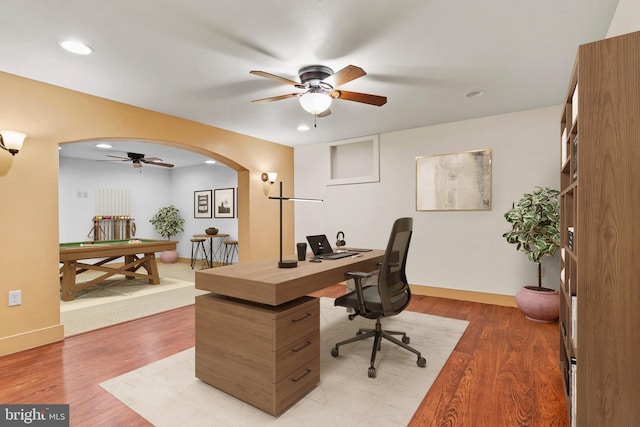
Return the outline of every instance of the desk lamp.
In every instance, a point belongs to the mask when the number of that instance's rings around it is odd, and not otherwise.
[[[282,181],[280,181],[280,193],[279,197],[270,196],[269,199],[279,200],[279,244],[280,242],[279,251],[279,257],[278,268],[293,268],[297,267],[297,260],[283,260],[283,256],[282,219],[283,215],[282,210],[282,204],[283,200],[293,201],[314,202],[324,202],[320,199],[297,198],[295,197],[283,197],[282,191],[283,187]]]

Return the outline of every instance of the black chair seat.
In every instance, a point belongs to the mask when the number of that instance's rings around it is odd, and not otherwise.
[[[367,313],[357,313],[361,316],[374,319],[379,317],[379,313],[384,312],[377,285],[363,286],[364,302],[366,309],[371,315],[371,317],[367,316]],[[352,292],[338,298],[334,302],[334,306],[340,306],[353,309],[358,311],[359,305],[358,296],[356,292]]]

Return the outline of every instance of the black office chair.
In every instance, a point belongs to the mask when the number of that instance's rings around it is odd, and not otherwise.
[[[399,218],[394,223],[383,260],[379,271],[377,285],[363,286],[363,282],[373,274],[368,272],[347,272],[347,276],[354,279],[356,290],[336,299],[333,305],[354,309],[353,313],[348,316],[349,320],[353,320],[357,315],[370,319],[376,319],[375,329],[361,329],[356,333],[356,337],[338,343],[330,350],[333,357],[339,356],[339,346],[373,337],[374,340],[368,376],[374,379],[376,375],[375,360],[377,352],[381,350],[381,342],[383,338],[417,355],[417,366],[426,367],[426,359],[422,357],[420,352],[409,346],[410,338],[403,332],[382,330],[380,318],[393,316],[399,314],[409,305],[411,294],[405,273],[406,259],[412,233],[413,218]],[[402,341],[399,340],[392,335],[402,335]]]

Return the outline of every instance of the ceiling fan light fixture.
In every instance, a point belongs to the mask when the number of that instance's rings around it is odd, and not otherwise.
[[[306,93],[299,97],[299,101],[304,110],[314,115],[319,114],[326,110],[330,107],[332,99],[329,94],[321,92],[315,92],[311,91]]]

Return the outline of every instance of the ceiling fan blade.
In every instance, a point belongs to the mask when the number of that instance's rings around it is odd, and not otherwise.
[[[301,85],[301,83],[282,77],[262,71],[251,70],[250,73],[259,76],[267,78],[286,84],[297,86]]]
[[[172,164],[161,162],[162,161],[153,160],[146,158],[145,159],[141,159],[141,162],[146,163],[144,164],[159,166],[171,168],[175,166]]]
[[[255,100],[251,101],[253,103],[260,103],[276,101],[290,98],[299,96],[301,94],[292,93],[294,94],[289,94],[272,97]]]
[[[385,105],[387,101],[387,97],[362,93],[339,90],[335,90],[331,93],[331,97],[335,99],[339,99],[379,106]]]
[[[325,80],[334,86],[339,86],[356,79],[365,76],[366,72],[362,68],[352,65],[348,65],[331,76]]]
[[[158,162],[156,161],[162,162],[162,159],[157,157],[144,157],[139,160],[141,160],[147,162]]]
[[[107,157],[111,157],[117,159],[125,161],[129,161],[132,159],[128,158],[127,158],[119,156],[110,155],[106,155]]]

